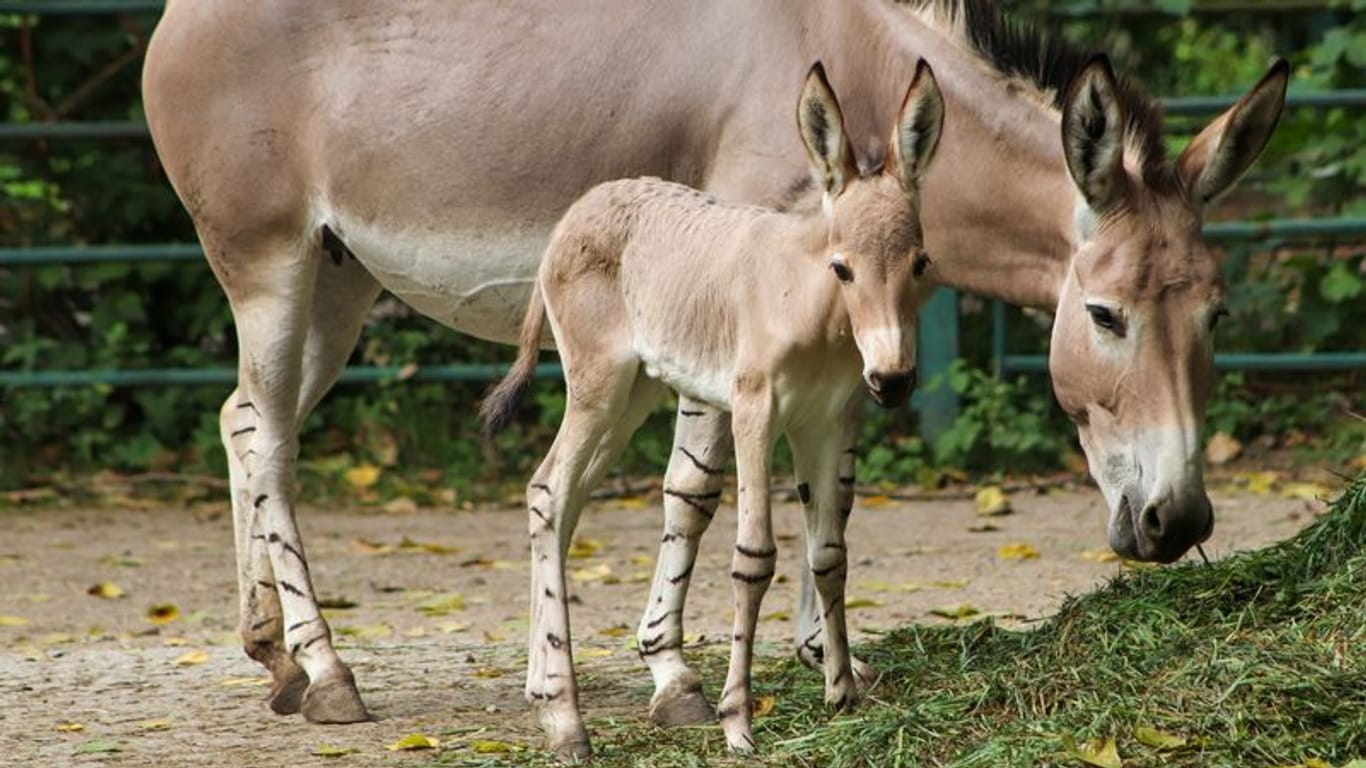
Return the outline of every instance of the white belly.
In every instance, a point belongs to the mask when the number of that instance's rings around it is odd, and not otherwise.
[[[331,216],[339,236],[355,256],[384,288],[419,312],[453,329],[491,341],[516,344],[528,299],[550,231],[550,226],[496,232],[462,231],[447,232],[388,229],[342,215]]]

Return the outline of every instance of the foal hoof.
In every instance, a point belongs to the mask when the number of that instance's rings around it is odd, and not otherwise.
[[[302,697],[301,710],[305,719],[310,722],[322,724],[342,724],[363,722],[371,719],[356,688],[354,679],[350,671],[345,671],[344,675],[323,679],[308,686]]]
[[[309,683],[306,674],[297,669],[284,678],[275,680],[268,696],[268,704],[272,711],[280,715],[292,715],[300,712],[304,695]]]
[[[856,658],[851,658],[851,667],[858,690],[862,692],[874,687],[881,677],[872,666]]]
[[[716,721],[715,708],[707,700],[703,693],[700,680],[694,678],[674,680],[652,697],[649,713],[649,717],[652,723],[661,727],[674,727],[707,724]]]

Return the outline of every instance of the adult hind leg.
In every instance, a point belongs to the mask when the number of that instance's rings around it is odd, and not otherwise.
[[[665,524],[649,599],[638,628],[637,638],[639,653],[650,669],[655,685],[649,712],[650,721],[662,726],[681,726],[715,722],[716,713],[703,691],[700,677],[687,665],[682,649],[684,636],[683,611],[700,539],[713,519],[722,491],[724,470],[733,446],[729,414],[699,401],[679,395],[672,451],[664,483]]]
[[[261,286],[234,285],[229,292],[238,321],[242,364],[239,386],[222,406],[220,424],[228,457],[236,537],[240,600],[240,630],[247,654],[269,668],[275,681],[269,699],[271,708],[282,715],[302,711],[307,719],[318,722],[350,722],[367,717],[350,673],[330,647],[330,633],[316,608],[303,547],[293,520],[291,497],[299,425],[341,373],[380,286],[354,259],[334,258],[324,264],[321,249],[281,248],[291,268],[287,278],[263,291]],[[273,493],[259,489],[264,485],[278,489]],[[276,559],[290,561],[277,570]]]

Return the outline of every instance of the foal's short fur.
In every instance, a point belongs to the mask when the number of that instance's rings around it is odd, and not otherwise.
[[[518,361],[482,407],[491,429],[506,424],[531,375],[548,320],[563,362],[568,392],[565,416],[552,448],[527,487],[532,551],[532,618],[526,693],[554,749],[569,758],[589,754],[588,737],[578,710],[569,634],[564,556],[584,500],[667,386],[688,397],[731,411],[739,482],[739,528],[732,569],[736,604],[731,664],[718,712],[731,749],[751,750],[749,672],[759,604],[773,574],[776,555],[768,499],[770,454],[777,436],[786,436],[805,486],[808,554],[828,634],[824,660],[827,702],[845,708],[857,698],[844,619],[845,509],[840,509],[837,470],[845,441],[833,440],[860,406],[859,383],[884,407],[902,404],[914,386],[914,339],[920,275],[928,264],[919,222],[918,184],[935,150],[942,126],[943,102],[930,68],[921,61],[890,135],[884,168],[861,177],[834,94],[819,63],[809,73],[798,106],[798,124],[816,181],[824,191],[824,210],[801,214],[725,205],[691,188],[650,178],[611,182],[594,187],[570,208],[553,233],[524,324]],[[683,639],[661,633],[640,643],[642,656],[680,648]]]

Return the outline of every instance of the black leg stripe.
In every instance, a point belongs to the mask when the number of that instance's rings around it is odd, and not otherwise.
[[[704,463],[685,447],[680,446],[678,450],[690,460],[698,470],[702,471],[705,475],[715,475],[720,474],[721,470],[709,466]]]
[[[251,631],[258,631],[276,620],[275,616],[266,618],[256,622],[251,625]]]
[[[682,416],[687,417],[698,417],[706,415],[706,412],[702,410],[681,409],[677,412]]]
[[[847,561],[843,561],[822,569],[811,568],[811,573],[817,577],[824,577],[842,568],[846,565]]]
[[[855,485],[855,478],[851,476],[847,477],[841,477],[837,479],[840,485],[848,487],[851,487]]]
[[[695,563],[688,566],[685,570],[676,576],[672,577],[669,577],[668,581],[672,584],[678,584],[689,578],[693,570]]]
[[[736,580],[751,584],[758,584],[770,582],[774,575],[774,571],[771,570],[766,573],[760,574],[748,574],[737,571],[731,572],[731,577]]]
[[[721,491],[702,493],[691,493],[665,488],[663,494],[677,498],[710,520],[715,515],[715,504],[708,505],[707,502],[714,502],[720,499]]]
[[[299,597],[304,597],[304,593],[296,587],[288,582],[279,579],[278,584],[280,589],[286,592]]]
[[[269,497],[265,494],[261,494],[254,500],[253,504],[254,508],[260,508],[265,502]]]
[[[669,616],[677,614],[681,615],[682,611],[678,609],[668,611],[654,619],[646,623],[646,629],[654,629],[664,622]]]
[[[530,486],[531,488],[541,490],[547,494],[551,494],[552,493],[551,489],[548,485],[540,483],[535,483]]]
[[[317,617],[312,619],[306,620],[294,623],[287,628],[287,632],[293,632],[311,623],[318,621]]]
[[[552,648],[558,650],[563,648],[565,644],[565,641],[554,633],[547,633],[546,638]]]
[[[658,645],[651,648],[639,648],[638,653],[642,658],[663,652],[673,650],[678,650],[682,648],[683,644],[681,640],[675,640]]]
[[[230,438],[249,433],[256,431],[257,427],[253,426],[248,426],[236,430],[230,433]]]

